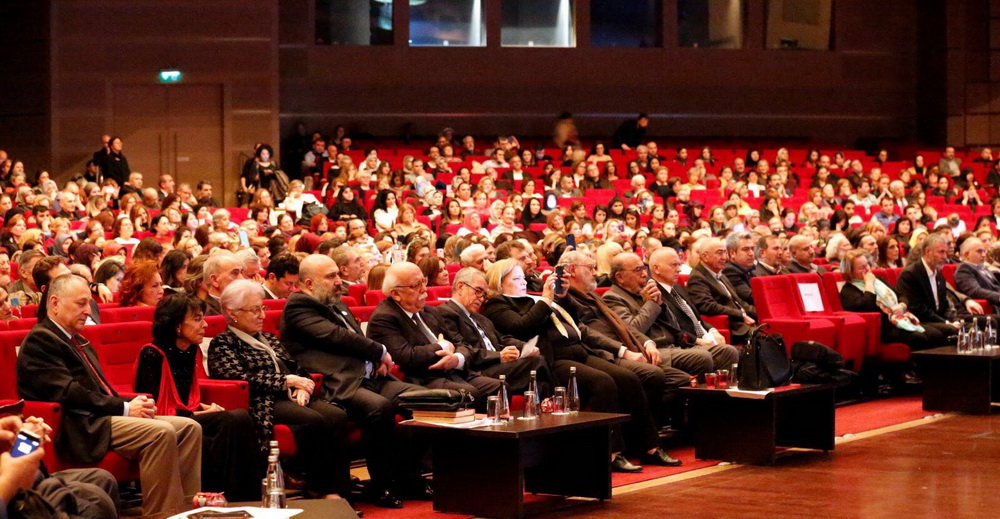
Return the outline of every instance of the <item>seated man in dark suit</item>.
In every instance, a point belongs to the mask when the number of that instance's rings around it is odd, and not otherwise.
[[[711,371],[730,368],[738,360],[738,352],[736,348],[726,343],[721,334],[713,327],[702,319],[690,297],[677,282],[681,261],[674,249],[664,248],[655,252],[649,259],[649,265],[653,277],[660,289],[663,308],[658,319],[662,329],[670,334],[663,338],[682,348],[701,349],[707,350],[714,362]]]
[[[351,419],[360,424],[368,468],[372,479],[371,498],[377,506],[400,509],[402,503],[395,493],[411,490],[425,494],[426,484],[421,481],[416,462],[400,463],[400,440],[396,438],[395,417],[399,409],[397,396],[406,391],[424,388],[400,381],[390,374],[394,361],[385,346],[364,336],[352,313],[340,299],[344,287],[337,263],[327,255],[313,254],[304,259],[298,267],[300,292],[290,294],[282,314],[281,327],[281,343],[303,368],[323,375],[324,398],[344,408]]]
[[[756,310],[752,305],[748,305],[739,299],[734,288],[722,272],[726,262],[726,249],[724,244],[718,237],[701,240],[699,253],[700,263],[693,269],[686,285],[687,291],[699,312],[704,315],[727,315],[733,342],[738,344],[744,343],[750,327],[756,324]]]
[[[37,324],[23,341],[17,361],[18,392],[23,399],[61,403],[63,418],[55,443],[57,451],[70,462],[81,464],[95,464],[109,451],[138,462],[143,490],[143,516],[165,517],[180,511],[201,488],[201,427],[192,419],[174,416],[156,416],[155,402],[142,395],[130,400],[120,397],[104,376],[94,350],[86,339],[80,336],[90,313],[91,292],[85,279],[67,273],[52,280],[47,295],[48,317]]]
[[[437,314],[425,309],[427,294],[427,281],[417,265],[409,262],[398,262],[387,269],[383,283],[383,292],[387,297],[378,304],[370,319],[367,333],[369,338],[385,345],[393,359],[413,382],[431,388],[444,388],[467,391],[474,396],[477,408],[485,410],[486,397],[497,392],[500,386],[499,380],[471,372],[467,363],[471,353],[460,337],[453,336]]]
[[[489,285],[485,274],[476,268],[465,268],[457,272],[453,281],[452,297],[449,301],[430,310],[437,313],[451,336],[460,337],[471,353],[466,362],[470,370],[492,378],[504,374],[512,392],[521,393],[527,389],[531,371],[536,371],[540,394],[549,394],[551,390],[549,368],[536,346],[527,351],[523,350],[525,343],[509,335],[500,335],[490,320],[477,312],[488,297]]]
[[[781,240],[778,236],[772,235],[767,236],[763,236],[758,240],[755,251],[757,259],[754,276],[762,276],[781,275],[789,273],[783,265],[783,258],[784,252]]]
[[[815,249],[810,238],[803,235],[795,235],[789,239],[788,244],[789,251],[791,255],[791,260],[786,269],[791,273],[815,273],[821,275],[826,271],[818,265],[812,264],[815,257]]]
[[[957,268],[955,274],[955,283],[958,291],[974,299],[983,299],[991,303],[995,312],[1000,309],[1000,283],[985,266],[986,248],[983,242],[979,238],[972,237],[965,240],[960,247],[961,256],[963,261]]]
[[[754,276],[755,257],[754,250],[754,239],[752,234],[748,232],[735,232],[726,237],[726,247],[729,260],[722,272],[730,282],[739,298],[748,305],[754,306],[753,296],[749,280]]]
[[[900,300],[906,304],[910,312],[922,322],[935,323],[948,323],[958,328],[959,312],[949,300],[947,294],[947,284],[940,270],[947,260],[949,252],[947,239],[940,234],[930,234],[923,244],[923,252],[919,261],[913,261],[900,273],[896,287]]]

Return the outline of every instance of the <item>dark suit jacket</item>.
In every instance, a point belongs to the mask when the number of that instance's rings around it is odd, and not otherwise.
[[[604,317],[594,301],[588,301],[571,292],[559,302],[580,323],[586,324],[591,332],[598,333],[609,339],[607,346],[613,348],[608,352],[616,356],[622,345],[621,340],[614,328]],[[629,326],[629,330],[641,344],[652,339],[633,327]]]
[[[765,276],[782,275],[788,273],[788,269],[780,265],[775,272],[772,272],[766,268],[757,261],[754,268],[754,276]]]
[[[673,346],[688,347],[694,345],[694,338],[684,332],[664,304],[657,304],[654,300],[643,301],[641,295],[631,294],[619,286],[615,285],[603,295],[603,301],[614,311],[631,327],[640,331],[654,341],[659,348]]]
[[[754,305],[753,296],[750,283],[750,279],[754,276],[754,269],[745,269],[730,261],[727,263],[722,272],[729,280],[731,284],[736,290],[738,296],[745,302],[750,305]]]
[[[507,346],[515,346],[520,350],[524,343],[510,335],[500,335],[490,320],[484,316],[477,313],[468,314],[456,303],[450,300],[430,310],[440,315],[444,325],[451,335],[461,337],[471,354],[467,359],[468,368],[478,371],[501,362],[500,350]],[[470,318],[475,320],[486,334],[496,351],[488,350],[479,333],[471,322]]]
[[[909,309],[921,322],[940,323],[955,319],[956,311],[947,298],[947,285],[942,273],[936,274],[936,279],[938,298],[935,300],[928,276],[922,260],[918,259],[905,267],[898,277],[896,289],[900,300],[906,303]]]
[[[457,370],[428,370],[427,368],[440,360],[436,352],[442,348],[435,342],[431,342],[394,299],[386,298],[381,301],[373,312],[369,321],[367,333],[369,338],[386,346],[394,361],[406,373],[407,377],[417,381],[424,379],[444,377]],[[468,374],[469,362],[472,355],[461,336],[457,336],[447,329],[439,316],[426,307],[419,312],[421,318],[435,336],[442,333],[445,339],[453,343],[457,353],[461,353],[466,359],[462,377]]]
[[[821,275],[825,273],[825,269],[819,265],[811,264],[808,269],[797,262],[793,260],[787,267],[787,270],[791,273],[803,273],[808,274],[815,273]]]
[[[964,262],[957,267],[955,274],[955,283],[958,291],[973,299],[984,299],[991,303],[994,307],[1000,306],[1000,284],[990,272],[977,268],[971,264]]]
[[[695,324],[687,315],[674,299],[663,287],[659,286],[661,291],[662,301],[668,312],[661,312],[661,319],[668,319],[672,320],[671,324],[684,333],[679,337],[675,336],[676,344],[686,347],[693,346],[698,336],[696,332]],[[675,283],[671,289],[685,301],[704,330],[714,328],[702,319],[700,314],[691,298],[684,288]]]
[[[288,298],[282,314],[280,330],[281,341],[286,350],[309,372],[322,373],[326,400],[341,401],[353,398],[365,375],[365,362],[371,362],[374,368],[378,367],[384,351],[382,345],[364,336],[353,315],[341,301],[327,307],[316,299],[303,293],[292,293]],[[346,328],[335,312],[346,321]]]
[[[553,310],[544,301],[536,301],[528,297],[513,297],[500,295],[489,299],[481,309],[481,313],[492,321],[500,333],[508,333],[521,340],[528,340],[537,335],[540,352],[550,367],[557,360],[585,361],[589,354],[612,362],[614,358],[609,352],[613,344],[606,337],[590,332],[587,326],[581,323],[576,323],[583,336],[577,336],[572,327],[566,327],[570,337],[563,337],[551,320]]]
[[[102,388],[101,379],[108,387],[112,386],[103,375],[95,350],[86,339],[77,334],[76,339],[83,349],[78,351],[51,320],[45,319],[37,324],[26,337],[20,348],[16,368],[18,392],[23,399],[59,403],[62,407],[62,424],[54,443],[59,453],[74,462],[87,464],[99,461],[108,451],[111,441],[110,416],[123,416],[126,399],[114,394],[107,394]],[[83,355],[87,356],[96,370],[96,374],[86,364]]]
[[[707,315],[726,315],[729,319],[729,328],[735,336],[745,336],[750,329],[743,319],[744,312],[756,320],[756,312],[754,307],[730,295],[730,293],[736,295],[736,290],[723,274],[722,278],[722,286],[713,273],[712,273],[703,265],[699,264],[693,270],[686,285],[686,289],[698,312]]]

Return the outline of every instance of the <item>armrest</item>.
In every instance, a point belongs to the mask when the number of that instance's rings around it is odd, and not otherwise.
[[[984,315],[991,315],[993,312],[993,308],[991,303],[986,300],[982,299],[975,299],[976,302],[981,305],[984,311]]]
[[[322,374],[316,373],[310,373],[310,378],[314,381],[315,385],[314,391],[312,396],[316,396],[322,394],[323,388],[323,382],[324,378]]]
[[[228,410],[237,409],[248,409],[249,405],[249,384],[245,381],[214,380],[208,379],[199,380],[201,399],[203,403],[215,403]]]
[[[42,418],[52,429],[52,439],[54,440],[59,432],[61,421],[61,404],[52,402],[25,401],[24,412],[25,417],[35,417]],[[57,455],[54,445],[50,443],[44,446],[46,449],[43,460],[50,472],[54,472],[68,468],[65,464],[60,461]]]

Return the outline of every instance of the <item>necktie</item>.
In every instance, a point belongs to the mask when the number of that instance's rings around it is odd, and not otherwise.
[[[692,310],[685,300],[679,294],[676,290],[672,290],[671,294],[675,301],[689,319],[693,322],[697,337],[703,337],[707,331],[702,326],[699,319],[697,318]]]
[[[106,394],[112,396],[117,396],[117,394],[107,383],[102,376],[100,371],[95,367],[86,352],[78,341],[74,335],[70,340],[71,344],[75,347],[94,376],[99,382]]]
[[[557,312],[566,322],[572,326],[576,333],[578,338],[582,338],[582,333],[566,310],[556,303],[552,301],[551,308],[556,311],[550,316],[560,334],[565,338],[569,338],[568,331],[560,320],[556,315]]]
[[[437,344],[438,340],[430,330],[425,324],[422,319],[419,315],[419,313],[414,313],[412,318],[417,326],[424,334],[430,342],[432,344]]]
[[[496,350],[485,331],[474,318],[470,314],[469,318],[480,335],[484,345],[488,351],[493,351],[497,351]]]

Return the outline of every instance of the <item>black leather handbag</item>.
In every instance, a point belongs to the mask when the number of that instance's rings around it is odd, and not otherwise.
[[[783,339],[780,335],[766,332],[769,325],[765,324],[751,328],[747,339],[747,343],[742,350],[737,368],[738,388],[746,390],[761,390],[786,385],[791,377],[791,365]]]
[[[440,389],[427,389],[423,390],[406,391],[398,396],[400,406],[411,411],[457,411],[471,406],[474,400],[474,396],[464,390]]]

